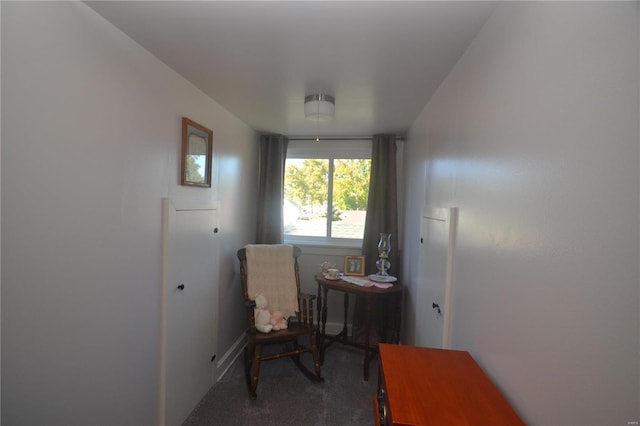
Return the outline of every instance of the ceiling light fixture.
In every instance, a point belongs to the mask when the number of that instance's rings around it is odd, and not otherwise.
[[[335,97],[320,93],[319,94],[307,95],[304,101],[304,109],[305,117],[319,121],[324,121],[332,119],[335,111]]]

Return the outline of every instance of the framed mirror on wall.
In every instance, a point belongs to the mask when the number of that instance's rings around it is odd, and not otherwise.
[[[212,163],[212,131],[205,127],[183,116],[182,121],[182,137],[181,160],[181,185],[201,187],[211,187]]]

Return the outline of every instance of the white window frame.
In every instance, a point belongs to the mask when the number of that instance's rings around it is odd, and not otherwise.
[[[316,140],[290,140],[288,144],[287,155],[287,159],[371,159],[371,139],[351,139],[341,140],[337,139],[314,141]],[[284,242],[287,244],[293,244],[303,246],[310,246],[362,248],[363,239],[332,238],[330,237],[304,236],[290,235],[284,234]],[[332,177],[329,182],[328,193],[328,199],[329,209],[331,209],[332,203]],[[333,175],[333,168],[331,161],[329,172]],[[327,218],[328,227],[331,223]]]

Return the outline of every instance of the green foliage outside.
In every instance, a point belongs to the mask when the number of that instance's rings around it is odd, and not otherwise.
[[[292,162],[288,160],[285,175],[285,198],[295,202],[301,206],[326,205],[328,196],[328,171],[329,167],[328,160],[310,159]]]
[[[301,206],[326,205],[328,196],[328,184],[329,160],[315,159],[306,159],[304,160],[288,160],[285,175],[285,198],[295,202]],[[334,161],[333,194],[333,217],[339,217],[337,210],[366,210],[367,203],[371,162],[367,159],[342,159]]]
[[[189,182],[205,183],[205,179],[204,175],[200,171],[200,165],[196,163],[194,155],[186,155],[186,180]]]
[[[334,161],[333,198],[333,205],[342,210],[362,210],[366,209],[367,205],[371,164],[370,159],[343,159]]]

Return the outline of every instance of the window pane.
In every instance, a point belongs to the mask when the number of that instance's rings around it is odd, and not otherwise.
[[[329,160],[325,159],[287,159],[285,164],[284,205],[283,213],[284,223],[284,234],[289,235],[327,237],[327,224],[328,182]]]
[[[332,199],[332,206],[331,237],[336,238],[344,238],[363,239],[369,186],[371,159],[334,159],[334,169]]]

